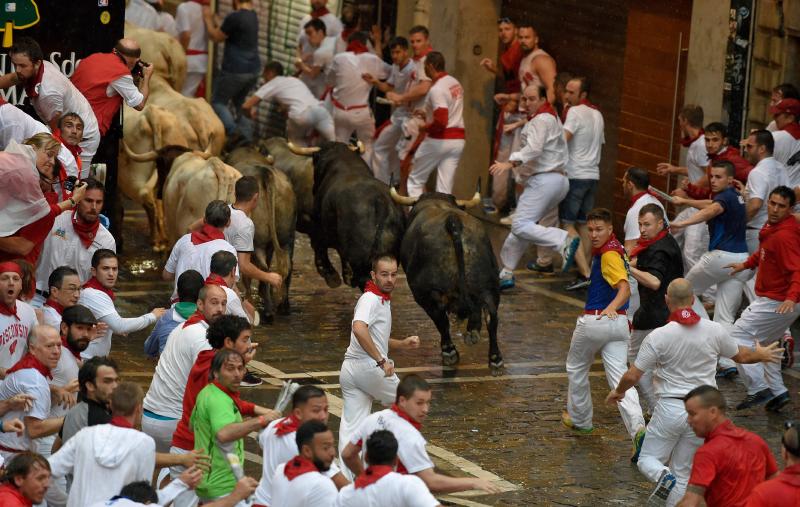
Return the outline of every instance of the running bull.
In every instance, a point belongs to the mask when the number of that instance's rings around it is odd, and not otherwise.
[[[311,228],[311,218],[313,211],[313,188],[314,168],[313,161],[310,157],[298,155],[291,151],[285,138],[275,137],[258,142],[258,149],[265,155],[272,158],[275,167],[286,175],[291,182],[297,201],[297,232],[308,234]]]
[[[433,192],[414,198],[399,196],[392,187],[391,194],[396,203],[412,207],[408,218],[406,230],[401,246],[400,259],[414,298],[436,325],[441,337],[441,350],[443,363],[448,366],[459,363],[459,354],[451,339],[449,314],[467,322],[465,342],[475,344],[479,339],[482,322],[485,316],[489,337],[489,366],[493,375],[502,374],[504,362],[497,342],[498,314],[500,291],[496,274],[499,270],[489,237],[480,221],[463,210],[481,204],[479,191],[467,202],[457,200],[451,195]]]
[[[370,275],[372,259],[380,254],[389,253],[397,255],[402,237],[404,219],[400,209],[391,199],[388,186],[377,180],[359,154],[364,148],[359,141],[358,148],[335,142],[325,142],[319,147],[299,148],[289,143],[290,149],[296,154],[313,155],[314,168],[312,225],[309,232],[317,270],[331,288],[340,286],[342,279],[349,285],[362,290]],[[328,248],[336,249],[341,259],[342,277],[333,266],[327,254]]]

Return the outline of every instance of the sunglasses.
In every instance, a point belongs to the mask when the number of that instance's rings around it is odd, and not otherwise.
[[[501,17],[500,19],[499,17],[497,23],[500,24],[514,24],[514,22],[508,17]]]

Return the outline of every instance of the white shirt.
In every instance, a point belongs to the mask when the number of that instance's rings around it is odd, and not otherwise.
[[[227,297],[226,308],[226,315],[234,315],[242,317],[248,320],[252,324],[249,316],[245,311],[241,300],[236,291],[227,287],[222,287],[225,292]]]
[[[155,464],[155,443],[152,437],[134,429],[118,427],[110,424],[102,424],[84,428],[67,441],[62,448],[48,459],[53,477],[64,477],[71,473],[73,477],[67,507],[84,507],[95,502],[107,500],[117,495],[124,486],[132,482],[141,481],[151,482]],[[50,487],[58,483],[54,480]]]
[[[283,463],[276,468],[273,478],[273,489],[272,502],[268,507],[333,507],[337,496],[337,490],[332,480],[317,471],[305,473],[296,477],[290,482],[283,472],[287,463]]]
[[[165,11],[158,12],[160,22],[159,31],[164,32],[177,39],[179,35],[175,19],[171,14]]]
[[[288,115],[290,119],[296,119],[307,109],[314,106],[319,105],[319,101],[302,81],[294,77],[286,76],[277,76],[261,86],[255,93],[261,100],[268,101],[274,101],[288,109]]]
[[[259,433],[257,442],[262,450],[262,476],[254,495],[255,504],[272,505],[272,484],[274,473],[278,467],[298,454],[298,450],[296,442],[296,432],[291,432],[281,436],[276,435],[276,426],[286,418],[282,418],[273,421],[263,430]],[[332,478],[341,471],[336,464],[332,463],[330,469],[322,473],[325,477]]]
[[[299,79],[308,86],[309,89],[315,97],[321,98],[326,89],[326,76],[329,67],[334,57],[336,45],[336,39],[333,37],[325,37],[322,41],[319,47],[315,48],[308,46],[312,55],[310,65],[312,67],[321,67],[321,72],[313,78],[305,74],[301,74]]]
[[[371,292],[364,292],[359,298],[355,308],[352,324],[358,321],[367,324],[370,337],[382,357],[388,358],[389,342],[391,331],[391,301],[382,301],[379,296]],[[362,360],[368,360],[373,359],[364,350],[353,332],[351,326],[350,344],[345,354],[345,359]]]
[[[178,33],[189,32],[190,36],[188,50],[207,52],[203,54],[187,55],[186,59],[187,63],[187,72],[201,73],[205,73],[207,69],[208,59],[208,37],[206,28],[202,13],[202,7],[199,3],[191,1],[184,1],[177,6],[175,21]]]
[[[224,229],[225,240],[232,245],[237,252],[254,252],[254,238],[255,228],[252,219],[244,212],[229,205],[231,212],[230,221],[230,225]]]
[[[3,419],[9,420],[15,418],[24,419],[24,417],[31,417],[41,421],[48,419],[51,407],[51,397],[49,385],[46,377],[37,370],[32,368],[27,368],[10,373],[0,384],[0,399],[7,399],[18,394],[29,394],[33,399],[31,410],[26,412],[20,411],[10,411],[3,415]],[[26,430],[21,437],[16,432],[0,433],[0,445],[13,449],[37,451],[36,440],[31,440]]]
[[[99,224],[97,232],[89,248],[84,247],[73,225],[73,210],[67,210],[57,216],[50,232],[44,241],[36,270],[36,288],[42,291],[48,291],[48,278],[55,269],[61,266],[68,266],[77,270],[81,282],[84,283],[91,278],[91,258],[98,249],[108,249],[116,252],[115,239],[103,225]]]
[[[212,255],[220,250],[228,251],[237,257],[237,251],[229,242],[223,239],[216,239],[196,245],[191,242],[191,233],[184,235],[177,241],[172,250],[165,266],[166,270],[175,276],[174,284],[173,298],[177,296],[177,282],[181,274],[190,269],[197,271],[206,279],[210,273],[210,264]],[[238,265],[235,272],[238,280]]]
[[[79,370],[81,366],[82,362],[75,357],[68,348],[62,345],[61,348],[61,354],[57,366],[51,371],[53,379],[49,381],[50,385],[61,387],[68,385],[72,381],[78,379]],[[51,405],[49,417],[53,418],[63,416],[67,413],[68,409],[61,405]],[[76,394],[74,392],[71,397],[76,398]]]
[[[706,169],[709,164],[705,143],[705,137],[701,134],[688,148],[686,161],[689,180],[694,182],[706,176]]]
[[[373,53],[364,53],[356,54],[350,51],[336,55],[331,62],[327,77],[328,83],[334,87],[332,94],[335,106],[341,108],[368,105],[369,95],[373,85],[361,78],[362,74],[367,73],[380,80],[386,79],[389,75],[390,66]]]
[[[518,161],[522,164],[514,169],[515,173],[520,181],[524,181],[528,177],[534,174],[557,171],[565,171],[568,160],[568,148],[560,120],[552,114],[542,113],[536,115],[524,125],[520,134],[520,150],[512,153],[508,160],[513,162]]]
[[[425,439],[417,429],[390,408],[374,413],[367,417],[353,434],[350,439],[350,443],[361,447],[376,430],[387,430],[393,433],[398,442],[398,471],[412,474],[435,467],[427,453]]]
[[[738,343],[721,324],[702,318],[696,325],[686,326],[673,322],[654,330],[646,336],[634,363],[637,368],[645,372],[653,372],[655,392],[658,397],[683,397],[691,390],[702,385],[716,386],[715,376],[717,362],[720,356],[730,358],[738,354]]]
[[[414,67],[411,72],[410,81],[408,87],[408,89],[424,81],[431,81],[431,78],[425,72],[424,68],[426,60],[426,55],[419,58],[413,57],[412,60]],[[426,96],[423,96],[410,104],[410,110],[418,109],[424,106]],[[403,90],[404,92],[408,90]]]
[[[573,135],[568,142],[569,152],[569,162],[567,166],[567,174],[569,179],[584,179],[599,180],[599,167],[604,141],[604,120],[600,111],[585,104],[579,104],[568,109],[564,130],[569,132]]]
[[[144,399],[144,408],[161,416],[179,419],[182,414],[182,406],[183,398],[190,371],[196,360],[198,354],[202,351],[212,349],[206,337],[208,325],[204,320],[186,327],[181,323],[170,333],[165,347],[159,358],[150,386]]]
[[[796,139],[790,134],[782,129],[778,131],[772,132],[774,143],[773,156],[776,160],[785,165],[788,163],[789,158],[800,150],[800,140]]]
[[[343,29],[343,25],[340,19],[334,14],[330,12],[318,18],[326,25],[326,37],[336,38],[340,35]],[[300,20],[297,40],[298,48],[299,46],[304,54],[311,52],[310,51],[310,46],[305,31],[305,26],[312,18],[311,14],[307,14]]]
[[[31,102],[40,118],[47,124],[57,115],[62,115],[68,112],[74,112],[78,114],[84,123],[84,138],[100,138],[99,129],[95,115],[88,101],[83,95],[60,70],[57,66],[46,60],[42,62],[44,70],[41,82],[36,87],[39,95],[35,98],[31,97]]]
[[[414,475],[405,475],[392,472],[382,477],[376,482],[365,487],[356,489],[354,484],[349,484],[340,490],[337,496],[336,507],[437,507],[439,503],[430,492],[423,480]]]
[[[27,303],[17,300],[16,305],[17,315],[19,316],[19,320],[13,316],[0,315],[0,368],[7,369],[14,365],[24,354],[27,349],[27,339],[33,327],[38,323],[34,309]]]
[[[160,25],[158,13],[154,7],[144,0],[129,0],[128,4],[125,9],[125,21],[136,25],[142,28],[155,31],[159,29]]]
[[[654,196],[648,193],[646,193],[639,197],[631,206],[627,212],[624,227],[624,241],[637,240],[641,237],[638,223],[639,213],[642,207],[648,204],[655,204],[664,210],[662,203]]]
[[[97,356],[108,356],[111,349],[111,338],[113,333],[124,334],[138,331],[156,322],[155,314],[148,313],[138,317],[130,318],[124,318],[119,315],[112,300],[105,292],[92,288],[83,288],[78,303],[88,308],[98,321],[106,322],[108,329],[104,335],[91,341],[87,349],[80,354],[85,359]]]
[[[50,306],[45,302],[42,307],[43,323],[51,326],[57,329],[60,329],[60,325],[62,321],[62,315],[54,308]]]
[[[768,157],[761,160],[749,173],[746,188],[747,195],[748,199],[757,198],[762,200],[762,205],[753,217],[747,224],[747,228],[754,228],[761,229],[767,220],[767,205],[769,193],[778,186],[783,185],[788,185],[788,174],[785,166],[772,157]]]
[[[106,93],[107,97],[112,97],[115,95],[121,95],[127,106],[134,108],[139,106],[144,99],[144,96],[135,84],[131,75],[125,75],[114,80],[107,86]]]
[[[416,67],[413,60],[409,59],[405,66],[401,69],[398,65],[393,64],[388,77],[386,83],[392,86],[395,92],[401,94],[406,92],[410,87],[412,83],[412,76]],[[409,117],[411,113],[407,106],[404,102],[393,109],[391,117],[392,121],[401,121]]]
[[[463,98],[464,94],[462,85],[453,77],[449,75],[442,75],[432,85],[425,98],[425,108],[428,120],[432,120],[434,112],[439,109],[447,109],[448,117],[447,129],[464,129],[463,114]],[[433,134],[429,131],[428,136],[434,138]]]
[[[534,68],[533,61],[538,57],[542,55],[549,56],[547,52],[539,48],[538,48],[526,54],[520,62],[518,73],[518,77],[521,87],[520,91],[524,93],[526,87],[530,85],[544,85]]]

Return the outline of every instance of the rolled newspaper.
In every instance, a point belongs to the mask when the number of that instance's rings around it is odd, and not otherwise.
[[[294,394],[300,386],[298,384],[291,381],[284,381],[283,386],[280,392],[274,408],[277,412],[283,413],[288,406]]]
[[[226,458],[231,469],[237,481],[241,480],[245,476],[243,468],[237,455],[232,453],[227,453]],[[248,505],[254,501],[252,496],[247,499]]]
[[[658,189],[651,185],[648,188],[649,191],[654,194],[659,198],[663,200],[671,203],[673,200],[672,196]]]
[[[394,103],[388,99],[384,97],[376,97],[375,99],[376,103],[384,105],[391,105]]]

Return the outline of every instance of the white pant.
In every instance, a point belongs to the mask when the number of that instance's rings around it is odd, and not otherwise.
[[[287,123],[287,137],[289,141],[297,145],[304,146],[308,145],[308,139],[315,129],[323,141],[331,141],[335,140],[335,135],[333,119],[330,114],[322,104],[309,107],[295,117],[289,117]]]
[[[778,340],[784,335],[788,326],[792,324],[800,315],[800,306],[796,305],[794,311],[786,314],[779,314],[774,312],[783,302],[764,297],[758,297],[747,308],[736,322],[731,331],[731,337],[737,340],[739,345],[753,349],[755,339],[759,340],[765,346]],[[773,395],[777,396],[787,391],[782,378],[780,363],[772,362],[768,363],[744,364],[738,365],[740,375],[747,389],[748,394],[754,394],[765,389],[769,388]]]
[[[413,116],[409,116],[402,121],[401,128],[402,135],[396,146],[400,160],[402,161],[408,157],[419,135],[420,127],[424,125],[425,121],[419,118]]]
[[[456,171],[465,145],[465,139],[434,139],[427,137],[422,142],[415,153],[407,183],[407,189],[409,197],[417,197],[423,193],[425,185],[432,171],[437,170],[436,192],[452,194]]]
[[[346,143],[350,141],[351,135],[355,132],[356,138],[362,142],[365,149],[362,157],[369,165],[372,159],[373,139],[375,130],[374,119],[370,108],[366,107],[348,110],[346,111],[334,106],[333,115],[333,120],[335,128],[335,140],[339,142]]]
[[[759,247],[759,237],[760,229],[752,228],[748,227],[746,230],[746,240],[749,254],[753,254]],[[746,284],[745,289],[745,295],[750,303],[757,299],[755,292],[755,284],[757,269],[753,271],[754,275]]]
[[[701,223],[686,227],[684,230],[680,230],[674,235],[682,249],[684,256],[684,269],[687,274],[700,259],[702,255],[708,251],[709,239],[709,234],[707,224]],[[692,207],[686,207],[675,217],[674,221],[681,221],[689,218],[696,214],[699,210]]]
[[[187,72],[186,76],[181,92],[181,94],[187,97],[194,98],[196,94],[198,87],[205,77],[205,72]]]
[[[381,181],[388,184],[394,179],[395,182],[399,181],[400,171],[400,159],[397,149],[397,145],[403,135],[401,121],[390,121],[379,131],[377,139],[374,140],[372,155],[371,166],[374,176]]]
[[[340,422],[339,455],[350,440],[351,435],[371,413],[373,402],[377,401],[388,407],[395,401],[399,380],[397,376],[385,377],[382,368],[377,367],[373,359],[358,360],[346,359],[342,364],[340,376],[340,383],[343,401],[342,417]],[[342,471],[349,480],[353,479],[352,474],[342,462]]]
[[[647,431],[637,464],[641,473],[647,477],[650,481],[657,482],[662,472],[668,468],[677,480],[667,500],[667,506],[675,506],[684,495],[691,472],[693,457],[697,449],[703,442],[702,438],[697,437],[687,422],[687,417],[683,401],[679,399],[667,398],[660,398],[657,403],[651,419],[647,427]]]
[[[653,382],[653,377],[652,372],[648,371],[643,374],[638,383],[639,390],[646,401],[649,409],[652,413],[656,405],[656,400]],[[652,329],[644,330],[638,330],[634,329],[631,334],[630,342],[628,350],[628,360],[630,365],[633,365],[641,347],[644,338],[653,331]]]
[[[628,276],[628,280],[631,294],[629,298],[629,305],[627,311],[627,315],[628,319],[632,324],[633,320],[633,316],[640,307],[640,296],[638,288],[638,281],[632,276]]]
[[[168,420],[164,420],[156,419],[144,414],[142,418],[142,431],[154,439],[156,446],[156,452],[164,453],[168,453],[171,446],[172,437],[179,421],[178,419]]]
[[[514,270],[530,244],[553,249],[559,249],[567,239],[567,232],[560,228],[542,226],[539,222],[553,210],[557,208],[568,192],[569,186],[568,179],[563,174],[552,172],[535,174],[526,180],[524,190],[518,200],[516,211],[513,216],[511,230],[504,243],[500,255],[503,267],[509,270]]]
[[[199,500],[194,490],[190,489],[185,491],[180,494],[173,500],[172,507],[197,507]],[[170,478],[173,480],[178,478],[187,469],[182,466],[174,466],[170,468]],[[190,451],[173,446],[171,446],[168,452],[172,454],[176,454],[180,455],[189,453]],[[210,455],[210,449],[205,451]]]
[[[749,269],[738,273],[734,276],[730,275],[731,270],[725,266],[735,263],[744,262],[748,256],[747,252],[739,253],[733,253],[720,250],[713,250],[702,255],[698,263],[689,272],[685,278],[692,284],[694,294],[698,296],[704,293],[707,289],[716,284],[717,286],[714,316],[713,320],[729,328],[733,325],[741,301],[745,283],[753,275]]]
[[[630,336],[628,320],[621,315],[613,320],[606,317],[599,319],[594,315],[583,315],[577,319],[566,362],[566,367],[569,383],[567,409],[574,425],[583,428],[591,428],[593,409],[588,375],[596,354],[600,351],[608,384],[613,390],[627,369],[627,353]],[[644,427],[645,423],[636,390],[630,389],[618,405],[625,427],[632,439],[638,430]]]

